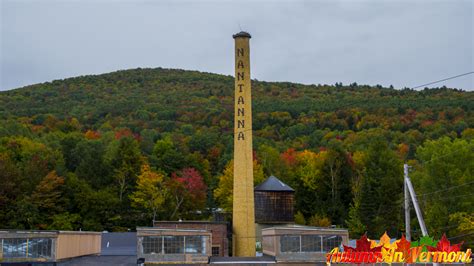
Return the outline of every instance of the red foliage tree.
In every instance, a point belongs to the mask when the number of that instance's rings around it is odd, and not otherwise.
[[[207,192],[207,187],[200,173],[196,169],[192,168],[186,168],[181,170],[179,174],[175,172],[172,174],[171,179],[167,185],[168,188],[172,193],[175,208],[170,218],[174,218],[178,213],[182,212],[184,208],[190,211],[194,210],[198,210],[203,208],[206,200]]]
[[[289,166],[293,166],[296,161],[296,156],[297,152],[292,148],[290,148],[281,154],[281,159]]]

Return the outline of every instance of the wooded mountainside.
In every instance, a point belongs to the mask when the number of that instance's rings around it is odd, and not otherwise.
[[[0,93],[0,228],[95,230],[123,231],[138,226],[150,226],[152,219],[211,219],[212,211],[220,208],[230,212],[232,205],[233,98],[234,77],[200,72],[157,68],[128,70],[99,75],[84,76],[39,84]],[[419,91],[353,84],[305,85],[286,82],[265,82],[254,80],[252,84],[253,93],[254,168],[256,184],[273,174],[296,190],[297,223],[319,226],[335,225],[349,228],[352,236],[358,237],[366,231],[369,237],[378,238],[385,230],[394,238],[404,233],[403,198],[403,162],[413,167],[410,172],[431,237],[439,238],[444,231],[452,242],[472,247],[474,242],[474,93],[444,87]],[[420,236],[420,231],[413,211],[412,228],[414,237]]]

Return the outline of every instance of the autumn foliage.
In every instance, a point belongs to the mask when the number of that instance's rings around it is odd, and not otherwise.
[[[125,70],[101,75],[90,75],[32,85],[0,93],[0,228],[94,230],[125,231],[141,225],[150,225],[151,220],[210,220],[218,212],[232,211],[234,79],[230,76],[171,69],[154,68]],[[474,226],[472,183],[474,179],[474,93],[444,87],[419,90],[387,88],[379,85],[337,84],[306,85],[287,82],[267,82],[252,80],[253,110],[254,185],[273,175],[295,189],[295,212],[300,224],[325,226],[330,225],[348,228],[352,238],[357,238],[366,233],[369,240],[385,233],[399,237],[404,233],[403,206],[403,162],[412,165],[410,173],[430,234],[439,239],[444,232],[449,237],[464,242],[463,247],[472,247]],[[412,212],[412,237],[422,239],[419,228]]]

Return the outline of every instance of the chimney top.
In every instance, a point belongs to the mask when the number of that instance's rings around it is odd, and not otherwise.
[[[238,33],[233,35],[233,37],[234,39],[240,37],[252,38],[251,37],[251,36],[248,32],[242,31]]]

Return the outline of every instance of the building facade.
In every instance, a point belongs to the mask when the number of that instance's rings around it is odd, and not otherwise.
[[[71,258],[88,255],[99,255],[101,252],[101,233],[97,232],[73,231],[41,231],[19,230],[0,230],[0,262],[27,262],[29,263],[48,262],[52,263]]]
[[[143,260],[147,264],[176,264],[199,263],[203,264],[208,263],[212,250],[211,240],[212,236],[211,232],[207,230],[175,229],[167,229],[151,227],[139,227],[137,230],[137,256],[138,260]]]
[[[179,222],[171,221],[154,221],[154,228],[169,229],[181,229],[204,230],[208,231],[212,234],[211,241],[211,255],[214,256],[227,257],[229,254],[229,240],[228,242],[229,234],[229,224],[225,222],[199,221],[183,221]]]
[[[263,240],[262,244],[263,254],[274,256],[276,261],[280,263],[285,263],[325,262],[325,258],[326,253],[331,251],[335,247],[339,247],[342,245],[348,245],[349,234],[347,229],[331,228],[322,228],[314,227],[293,225],[295,226],[289,226],[266,228],[262,230],[262,236]]]

